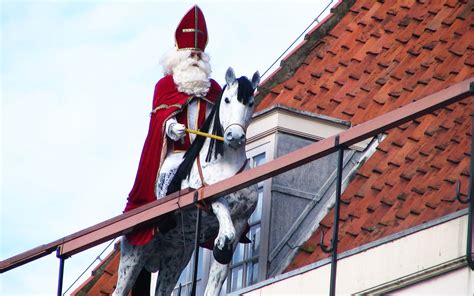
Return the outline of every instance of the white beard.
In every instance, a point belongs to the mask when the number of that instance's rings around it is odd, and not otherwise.
[[[177,51],[175,50],[168,54],[162,61],[162,66],[163,64],[165,74],[173,74],[173,79],[177,87],[178,91],[191,95],[200,97],[204,97],[208,92],[211,84],[210,79],[211,68],[209,62],[209,56],[204,53],[201,53],[202,59],[198,61],[190,57],[191,51]]]

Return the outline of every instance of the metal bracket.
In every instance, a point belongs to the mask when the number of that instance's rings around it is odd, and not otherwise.
[[[199,194],[197,189],[194,193],[193,198],[193,202],[196,203],[197,203],[199,199]]]
[[[456,183],[456,193],[455,197],[460,203],[464,204],[468,204],[470,200],[469,196],[465,199],[464,200],[461,196],[460,190],[461,184],[461,182],[459,178]]]
[[[340,135],[339,134],[335,136],[335,145],[336,147],[339,146],[340,139]]]
[[[335,137],[335,147],[339,149],[344,150],[348,149],[347,145],[343,144],[340,144],[340,136],[338,133]]]
[[[333,249],[333,247],[329,247],[324,244],[325,231],[323,229],[322,231],[319,245],[321,249],[324,253],[332,253]],[[332,239],[331,241],[331,246],[332,244]]]

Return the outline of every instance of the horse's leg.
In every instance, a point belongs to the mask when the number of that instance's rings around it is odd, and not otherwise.
[[[222,288],[222,286],[227,276],[228,270],[228,264],[222,264],[216,261],[217,260],[212,260],[209,276],[204,296],[217,296]],[[246,223],[247,219],[239,219],[234,222],[234,225],[236,233],[236,237],[240,237],[244,230]],[[239,242],[239,240],[235,239],[233,245],[233,251]]]
[[[214,246],[213,254],[215,259],[221,264],[225,264],[229,263],[232,257],[232,244],[235,238],[235,230],[233,222],[228,207],[227,200],[223,198],[219,198],[219,199],[211,204],[212,209],[219,223],[219,230],[217,238],[215,239]]]
[[[113,294],[115,296],[126,296],[132,288],[138,276],[142,270],[144,266],[144,260],[145,246],[137,246],[131,245],[128,241],[124,235],[121,240],[121,255],[118,274],[117,285],[115,290]]]
[[[186,248],[177,248],[174,246],[170,246],[170,250],[160,258],[161,263],[158,275],[157,283],[156,287],[155,296],[170,296],[177,282],[182,271],[190,260],[193,250],[191,245]]]

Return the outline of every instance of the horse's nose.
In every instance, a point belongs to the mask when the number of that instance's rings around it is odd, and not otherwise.
[[[236,130],[232,131],[228,130],[224,135],[226,143],[231,147],[235,149],[239,147],[244,144],[246,140],[245,133],[241,133],[243,132]]]
[[[228,131],[225,136],[226,136],[226,140],[231,141],[238,141],[240,143],[245,140],[246,135],[245,134],[245,133],[235,133],[235,135],[231,132],[233,131]],[[238,135],[240,134],[240,136]]]

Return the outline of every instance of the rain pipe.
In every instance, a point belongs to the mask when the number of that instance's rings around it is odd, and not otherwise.
[[[470,172],[469,176],[470,176],[468,196],[469,205],[468,216],[468,226],[466,254],[467,263],[471,270],[474,270],[474,261],[472,257],[473,253],[473,243],[474,219],[473,215],[474,207],[474,180],[473,182],[474,176],[474,110],[471,114],[471,143],[470,166]],[[474,83],[470,83],[470,92],[474,94]]]

